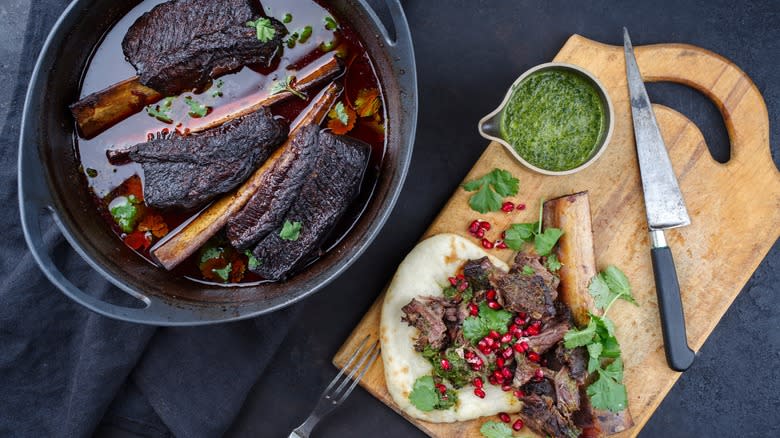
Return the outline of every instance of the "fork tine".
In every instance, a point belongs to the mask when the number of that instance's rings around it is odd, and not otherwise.
[[[371,367],[378,357],[381,352],[381,349],[377,349],[374,353],[358,376],[354,378],[351,384],[343,394],[338,401],[339,404],[343,402],[351,393],[366,373]]]
[[[330,383],[323,392],[323,395],[327,394],[339,381],[344,374],[345,370],[349,369],[352,364],[359,355],[361,351],[366,344],[370,337],[370,335],[366,335],[366,337],[360,342],[358,346],[348,360],[334,379]]]
[[[360,370],[365,362],[378,347],[378,342],[374,342],[368,350],[361,355],[361,359],[358,363],[350,372],[347,378],[343,380],[339,386],[333,391],[333,398],[339,396],[343,389],[344,389]]]

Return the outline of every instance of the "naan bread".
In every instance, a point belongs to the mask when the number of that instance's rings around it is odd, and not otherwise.
[[[467,239],[453,234],[439,234],[419,243],[407,256],[400,265],[387,291],[383,305],[380,328],[382,355],[388,391],[399,408],[412,417],[426,421],[440,423],[470,420],[478,417],[494,415],[500,412],[514,413],[519,411],[522,405],[511,391],[507,392],[485,382],[486,397],[482,400],[473,394],[474,386],[468,385],[457,391],[458,399],[456,406],[446,410],[420,411],[407,399],[417,378],[431,374],[432,365],[414,349],[414,340],[418,334],[418,330],[401,321],[402,307],[418,296],[441,296],[443,287],[449,284],[448,280],[466,261],[487,256],[498,269],[508,271],[508,266],[502,261],[488,254],[484,250]]]

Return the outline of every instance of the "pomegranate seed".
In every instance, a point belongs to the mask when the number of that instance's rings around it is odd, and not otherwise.
[[[486,346],[483,347],[479,346],[478,345],[478,349],[485,355],[487,355],[491,353],[491,348]]]
[[[540,358],[538,353],[532,351],[530,352],[529,352],[527,356],[530,361],[533,362],[538,363]]]
[[[521,398],[525,397],[525,393],[522,390],[518,389],[519,390],[516,390],[512,393],[519,399],[523,399]]]
[[[503,422],[505,423],[509,423],[511,421],[510,417],[507,413],[503,412],[502,412],[498,414],[499,419]]]
[[[480,228],[480,221],[476,220],[475,220],[473,221],[472,221],[468,228],[470,233],[473,234],[475,234]]]
[[[526,321],[522,318],[518,316],[514,319],[514,323],[518,326],[520,326],[524,325]]]
[[[503,241],[501,241],[496,244],[496,248],[501,249],[506,249],[508,248],[507,244]]]
[[[490,223],[486,221],[482,221],[479,225],[480,228],[486,230],[484,231],[488,231],[491,229],[491,225]]]
[[[513,349],[510,347],[508,347],[502,351],[502,356],[506,359],[507,359],[513,355]]]
[[[520,431],[524,426],[522,419],[519,419],[515,421],[512,426],[512,429],[516,431]]]
[[[465,278],[464,274],[457,274],[456,277],[456,279],[460,280],[464,280]]]
[[[484,390],[480,388],[476,388],[474,391],[474,393],[477,397],[482,398],[484,398],[486,394],[485,394]]]
[[[449,277],[448,279],[449,283],[453,286],[456,286],[457,284],[457,279],[454,277]]]
[[[503,368],[505,364],[504,358],[502,357],[498,357],[496,360],[496,364],[498,368]]]
[[[517,210],[521,210],[521,211],[525,209],[526,207],[527,206],[523,203],[518,203],[516,207]]]
[[[519,312],[518,315],[522,320],[526,320],[527,318],[527,313],[525,312]]]
[[[540,368],[538,368],[535,372],[534,376],[539,380],[543,379],[544,377],[544,371]]]
[[[495,300],[497,295],[496,291],[492,289],[490,289],[486,291],[486,296],[487,300]]]
[[[479,363],[471,364],[472,370],[476,371],[480,371],[483,365],[480,361]]]
[[[507,343],[511,342],[512,338],[512,334],[508,332],[506,334],[502,336],[500,340],[502,344],[503,343]]]
[[[483,381],[480,377],[476,377],[473,381],[473,385],[477,388],[482,388],[483,386]]]
[[[501,335],[495,330],[490,330],[489,334],[488,336],[494,340],[497,340],[501,338]]]
[[[467,350],[464,352],[464,356],[467,360],[469,359],[473,359],[477,356],[476,355],[473,351],[469,350]]]
[[[520,342],[516,343],[515,343],[512,348],[513,348],[515,352],[522,353],[525,351],[522,346]]]
[[[510,324],[507,329],[509,333],[512,333],[516,331],[518,327],[517,326],[515,323],[510,323]]]
[[[512,388],[513,387],[509,384],[505,384],[501,386],[502,391],[507,392],[509,392]]]
[[[477,345],[478,345],[478,349],[479,348],[487,347],[487,343],[486,339],[488,338],[484,338],[480,340]]]
[[[488,378],[489,383],[493,385],[497,385],[498,383],[497,379],[494,375],[490,375]]]
[[[501,370],[504,368],[501,369],[497,369],[493,371],[492,376],[496,378],[497,379],[504,379],[503,374]]]
[[[504,212],[508,212],[506,213],[513,211],[515,207],[514,203],[507,201],[502,204],[501,209]]]
[[[481,228],[475,233],[475,236],[479,238],[483,238],[485,234],[485,230]]]
[[[441,359],[441,367],[446,371],[451,369],[451,365],[449,361],[446,359]]]
[[[529,336],[534,336],[538,335],[540,330],[539,327],[535,326],[536,325],[531,325],[526,330]]]
[[[487,347],[493,347],[495,344],[495,339],[490,335],[486,336],[488,337],[483,338]]]
[[[518,339],[522,337],[523,337],[523,330],[518,328],[515,332],[513,332],[514,337]]]
[[[521,341],[520,344],[523,349],[523,351],[527,351],[529,350],[529,346],[527,342],[525,341]]]
[[[494,301],[488,301],[487,306],[488,304],[488,307],[494,310],[497,310],[501,308],[501,306],[498,302]]]
[[[479,312],[479,310],[478,306],[474,303],[469,303],[468,307],[469,313],[472,316],[477,316]]]
[[[469,286],[469,283],[466,281],[460,281],[457,287],[457,290],[461,292],[465,291]]]
[[[513,375],[512,371],[508,368],[502,368],[502,374],[505,379],[508,379],[513,377]],[[541,370],[542,369],[538,370],[541,371]]]
[[[489,240],[485,238],[484,237],[481,241],[481,245],[486,249],[491,249],[494,247],[494,243]]]
[[[441,394],[446,394],[447,389],[445,385],[439,383],[435,385],[437,389],[438,389]]]

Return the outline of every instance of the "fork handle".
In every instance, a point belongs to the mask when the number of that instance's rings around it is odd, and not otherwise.
[[[320,420],[320,418],[314,414],[312,414],[299,426],[295,429],[291,433],[288,438],[308,438],[311,432]]]

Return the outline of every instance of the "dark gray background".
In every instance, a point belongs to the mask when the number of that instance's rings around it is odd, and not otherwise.
[[[776,88],[780,78],[780,1],[759,2],[702,1],[692,2],[660,1],[547,2],[537,1],[447,1],[413,0],[404,2],[416,45],[420,91],[420,113],[414,159],[403,194],[382,233],[355,265],[328,288],[301,304],[303,316],[286,339],[272,366],[255,386],[229,436],[284,436],[307,416],[321,390],[336,373],[329,360],[381,290],[406,252],[411,248],[487,144],[476,134],[476,121],[496,106],[509,84],[525,69],[551,59],[572,32],[606,43],[621,44],[621,26],[628,26],[635,45],[665,42],[683,42],[705,47],[729,58],[747,72],[762,91],[769,109],[774,159],[778,162],[776,119],[780,111],[780,91]],[[780,247],[776,244],[706,343],[692,368],[683,375],[642,432],[642,437],[735,436],[780,436],[780,374],[780,314]],[[314,435],[323,437],[362,436],[382,437],[423,436],[419,431],[365,392],[357,389],[344,406],[321,424]],[[654,83],[648,87],[653,100],[681,111],[697,123],[717,158],[727,157],[728,141],[718,111],[700,94],[681,86]],[[17,77],[25,28],[51,26],[53,22],[30,16],[27,0],[0,0],[0,67],[4,80]],[[10,98],[10,88],[0,86],[0,111],[4,115],[21,109],[21,103]],[[19,126],[5,126],[4,135],[13,135]]]
[[[778,163],[778,127],[776,122],[780,110],[780,2],[682,1],[445,1],[415,0],[403,1],[415,43],[420,95],[419,121],[414,156],[407,182],[389,222],[364,256],[330,287],[303,303],[303,318],[288,335],[286,343],[263,378],[257,383],[231,433],[235,436],[284,436],[307,416],[319,392],[335,374],[329,360],[389,279],[395,267],[420,236],[487,144],[476,132],[476,122],[498,104],[512,81],[528,67],[551,60],[572,32],[609,44],[622,44],[621,26],[628,26],[635,45],[666,42],[684,42],[710,49],[734,61],[757,83],[769,107],[774,159]],[[683,375],[642,432],[641,437],[746,436],[780,436],[780,333],[780,271],[780,247],[777,243],[703,347],[692,367]],[[383,437],[424,436],[416,428],[362,390],[357,390],[343,407],[323,422],[314,435],[321,437]],[[710,146],[719,147],[720,157],[729,146],[722,120],[712,104],[697,92],[681,86],[660,84],[648,86],[653,100],[681,111],[697,123]]]

